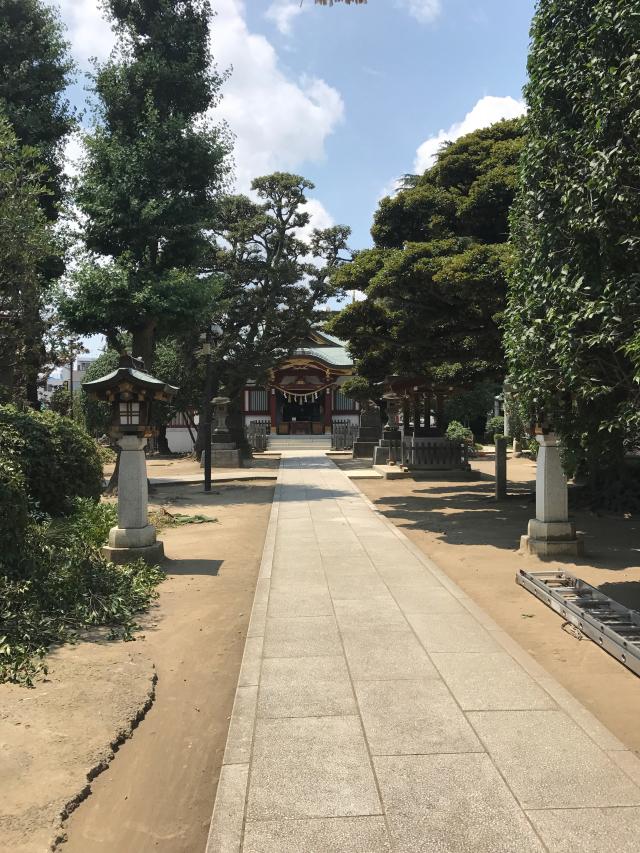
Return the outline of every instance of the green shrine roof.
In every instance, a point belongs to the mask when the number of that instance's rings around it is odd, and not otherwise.
[[[294,356],[307,356],[317,358],[336,367],[348,368],[353,366],[353,360],[349,354],[347,348],[347,344],[341,340],[324,332],[314,330],[313,335],[298,348],[294,351]]]

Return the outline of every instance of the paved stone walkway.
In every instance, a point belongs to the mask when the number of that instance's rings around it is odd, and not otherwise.
[[[640,762],[454,585],[403,534],[377,513],[330,459],[312,453],[283,456],[206,853],[477,853],[533,853],[539,851],[636,853],[640,840]]]

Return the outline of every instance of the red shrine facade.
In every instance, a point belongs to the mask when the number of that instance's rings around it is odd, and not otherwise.
[[[312,330],[299,348],[289,357],[269,371],[265,385],[249,384],[245,387],[242,397],[242,410],[246,426],[253,421],[269,421],[271,432],[282,435],[293,435],[297,434],[316,435],[331,433],[334,421],[350,420],[357,424],[359,416],[359,404],[340,393],[341,386],[354,372],[353,363],[343,342],[336,338],[323,332]]]

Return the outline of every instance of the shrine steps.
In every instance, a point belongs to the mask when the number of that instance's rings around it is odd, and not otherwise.
[[[273,451],[298,450],[316,450],[319,452],[324,452],[331,449],[331,435],[273,435],[269,437],[268,450]]]

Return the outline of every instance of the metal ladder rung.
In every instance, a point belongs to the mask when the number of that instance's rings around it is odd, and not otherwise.
[[[640,677],[640,613],[617,603],[593,587],[568,572],[528,572],[522,569],[516,575],[516,582],[541,599],[564,618],[577,625],[584,634]]]

